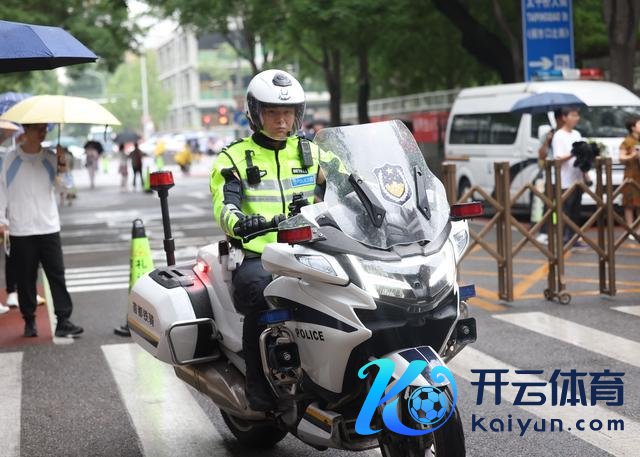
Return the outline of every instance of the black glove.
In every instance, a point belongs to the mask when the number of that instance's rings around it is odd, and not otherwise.
[[[247,236],[259,231],[263,230],[268,228],[268,224],[265,218],[258,214],[256,214],[247,216],[236,223],[234,227],[234,234],[241,236]]]
[[[303,197],[303,194],[294,194],[291,202],[288,206],[289,211],[289,215],[292,216],[299,214],[301,208],[310,204],[307,198]]]
[[[282,222],[288,218],[283,214],[279,214],[275,216],[272,219],[271,223],[274,228],[276,227]]]

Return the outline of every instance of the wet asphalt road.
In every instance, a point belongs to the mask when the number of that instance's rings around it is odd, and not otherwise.
[[[85,335],[71,344],[20,345],[0,348],[0,424],[14,424],[4,432],[0,456],[144,456],[161,455],[270,456],[336,456],[353,454],[331,450],[320,452],[289,436],[271,451],[254,453],[237,443],[224,424],[216,407],[195,391],[177,382],[169,369],[135,349],[130,340],[113,335],[113,328],[124,322],[132,218],[140,217],[145,223],[157,266],[164,262],[158,197],[140,192],[123,192],[104,175],[95,191],[83,188],[83,178],[78,176],[79,196],[72,206],[62,208],[62,233],[68,281],[75,307],[73,319],[85,328]],[[640,456],[640,285],[635,285],[640,267],[640,249],[629,244],[619,273],[625,292],[613,298],[588,293],[598,286],[577,280],[569,285],[579,292],[568,307],[536,299],[541,283],[531,280],[540,266],[524,262],[517,266],[518,282],[529,280],[528,297],[507,305],[486,292],[469,311],[478,321],[478,341],[452,364],[458,387],[458,404],[465,428],[467,455],[474,456]],[[586,372],[624,372],[624,405],[589,407],[513,406],[511,394],[517,391],[512,385],[503,389],[501,404],[496,405],[494,393],[486,390],[482,404],[477,404],[478,387],[470,383],[479,379],[471,369],[509,369],[514,383],[528,380],[524,374],[513,374],[515,369],[532,370],[547,384],[554,370]],[[207,165],[200,166],[190,178],[176,173],[177,186],[169,193],[178,261],[194,257],[197,247],[220,238],[221,232],[212,221],[206,173]],[[494,265],[479,251],[466,260],[462,272],[465,282],[475,282],[486,291],[495,290]],[[581,252],[572,257],[578,265],[568,267],[568,278],[597,279],[597,268],[592,256]],[[533,424],[521,437],[518,423],[543,424],[541,417],[563,419],[564,431],[533,431]],[[576,419],[604,421],[601,431],[577,431]],[[608,418],[624,420],[625,431],[606,430]],[[492,432],[489,421],[499,418],[507,430]],[[5,328],[0,316],[1,332],[22,332],[19,328]],[[522,258],[536,260],[533,253]],[[586,382],[587,397],[592,395]]]

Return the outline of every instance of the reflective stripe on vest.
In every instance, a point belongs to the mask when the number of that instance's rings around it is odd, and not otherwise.
[[[241,210],[245,215],[260,214],[268,220],[279,214],[288,214],[288,206],[292,201],[293,195],[301,193],[312,202],[315,188],[315,182],[318,169],[319,155],[317,146],[311,143],[314,165],[306,170],[301,163],[297,137],[289,137],[283,150],[275,151],[261,147],[249,137],[228,147],[226,151],[236,167],[242,181],[243,187]],[[228,226],[238,220],[223,204],[216,204],[222,194],[223,180],[217,176],[220,170],[229,167],[229,158],[222,153],[212,172],[211,189],[214,194],[214,212],[219,220],[222,229],[230,236],[233,232],[233,227]],[[262,254],[265,244],[276,241],[276,233],[271,233],[255,239],[244,245],[245,249]],[[254,185],[249,184],[247,175],[246,151],[252,151],[251,158],[252,164],[260,169],[261,181]]]

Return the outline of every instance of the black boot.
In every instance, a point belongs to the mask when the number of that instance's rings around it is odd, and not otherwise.
[[[247,377],[246,388],[247,398],[250,408],[255,411],[270,411],[276,409],[276,404],[274,396],[270,388],[264,378],[253,380]]]
[[[256,411],[267,411],[275,409],[276,405],[275,398],[272,391],[265,378],[262,368],[258,341],[259,333],[261,329],[258,325],[259,312],[253,312],[246,315],[243,324],[243,350],[246,367],[246,393],[250,408]]]
[[[32,318],[30,319],[25,319],[25,323],[24,336],[27,337],[37,337],[38,335],[35,319],[36,318]]]

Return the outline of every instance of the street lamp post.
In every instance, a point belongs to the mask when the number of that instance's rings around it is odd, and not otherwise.
[[[141,53],[140,60],[140,69],[141,87],[142,109],[142,118],[143,134],[146,139],[151,134],[152,126],[149,110],[148,89],[148,82],[146,60],[146,55]]]

